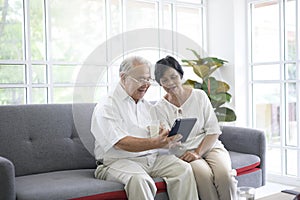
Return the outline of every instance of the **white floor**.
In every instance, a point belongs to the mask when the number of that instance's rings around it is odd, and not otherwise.
[[[281,192],[283,190],[287,189],[291,189],[297,187],[297,186],[284,185],[282,184],[271,182],[267,182],[266,185],[256,189],[255,193],[255,199],[261,198],[275,193]]]

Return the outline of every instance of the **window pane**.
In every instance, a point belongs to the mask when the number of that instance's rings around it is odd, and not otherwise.
[[[32,65],[32,83],[35,84],[45,84],[47,82],[46,73],[46,65]]]
[[[108,87],[106,86],[98,86],[94,87],[76,87],[74,88],[74,92],[72,100],[73,103],[92,103],[92,102],[96,103],[100,101],[106,97],[107,95]]]
[[[23,20],[23,0],[0,0],[0,7],[1,5],[0,14],[0,60],[19,60],[23,59]]]
[[[285,26],[285,40],[286,49],[285,56],[287,60],[296,60],[296,45],[297,47],[296,38],[296,15],[297,17],[296,8],[296,1],[294,0],[287,0],[285,6],[285,21],[286,25]]]
[[[172,24],[172,8],[170,4],[165,4],[163,7],[163,24],[162,22],[163,29],[173,30],[172,29],[173,25]]]
[[[297,108],[296,83],[290,83],[286,85],[286,94],[287,92],[286,99],[286,124],[286,145],[297,146],[298,137],[297,132],[297,125],[296,112]]]
[[[128,31],[136,29],[147,28],[158,28],[158,14],[157,3],[139,2],[141,1],[132,0],[128,0],[126,6],[126,31]]]
[[[105,25],[105,9],[104,0],[73,0],[71,4],[69,0],[49,0],[51,19],[50,26],[51,34],[50,32],[51,40],[51,53],[52,59],[62,61],[74,61],[83,62],[90,53],[99,45],[105,41],[105,36],[106,32]]]
[[[255,65],[257,66],[253,66],[253,80],[280,80],[280,66],[278,65]]]
[[[54,65],[56,66],[52,66],[52,71],[53,83],[56,84],[66,84],[75,83],[78,71],[79,71],[80,67],[78,66],[66,66],[60,65],[62,66],[58,66]]]
[[[267,150],[266,155],[266,159],[267,166],[266,164],[267,170],[267,172],[271,173],[280,174],[281,172],[281,158],[282,158],[280,149],[279,148],[275,148],[269,147]]]
[[[30,103],[35,104],[46,104],[47,102],[47,88],[32,88],[32,97],[31,101],[33,101]]]
[[[279,38],[279,6],[277,1],[269,1],[262,3],[256,3],[252,8],[252,56],[253,62],[258,62],[279,61],[279,51],[280,53],[279,46],[280,41]]]
[[[86,65],[82,65],[84,66],[54,66],[53,69],[53,76],[59,76],[54,79],[55,83],[60,83],[64,84],[75,83],[76,85],[80,85],[93,84],[93,85],[100,84],[106,84],[108,80],[107,76],[108,70],[106,66]]]
[[[19,104],[25,104],[26,102],[26,89],[24,88],[0,88],[0,104],[2,105]]]
[[[202,15],[201,8],[195,8],[181,7],[177,6],[176,9],[177,27],[177,31],[182,34],[194,41],[201,46],[202,46]],[[185,45],[183,44],[178,44],[181,45]]]
[[[25,84],[26,80],[25,79],[25,66],[23,65],[0,65],[0,84]]]
[[[75,87],[77,88],[71,87],[55,87],[53,90],[53,103],[83,103],[98,102],[104,97],[107,95],[107,87]],[[76,91],[76,94],[73,92]]]
[[[297,166],[298,160],[297,151],[295,150],[286,150],[286,174],[292,176],[297,176]]]
[[[291,80],[295,80],[297,79],[296,75],[297,77],[297,73],[296,64],[286,64],[285,67],[285,79]]]
[[[61,65],[59,66],[56,65],[52,66],[52,71],[53,83],[56,84],[75,84],[73,83],[82,84],[87,84],[94,83],[91,81],[95,78],[91,77],[98,73],[99,77],[97,77],[98,83],[105,83],[108,81],[107,78],[107,67],[100,66],[96,66],[95,69],[99,71],[95,71],[95,74],[85,74],[81,71],[83,66],[71,66]],[[90,73],[90,71],[87,71],[87,73]],[[77,77],[80,76],[82,77]]]
[[[44,15],[44,0],[36,0],[32,1],[29,1],[30,11],[30,31],[31,59],[34,60],[45,60],[45,44],[44,23],[45,20]]]
[[[253,108],[255,113],[254,118],[255,127],[264,130],[267,135],[267,139],[269,144],[276,145],[280,145],[280,107],[280,84],[253,84]]]
[[[112,1],[108,1],[110,6],[110,19],[111,23],[108,25],[110,25],[109,36],[111,37],[115,35],[120,34],[122,31],[122,4],[121,0],[110,0]]]
[[[73,103],[73,87],[54,87],[53,90],[53,103]]]

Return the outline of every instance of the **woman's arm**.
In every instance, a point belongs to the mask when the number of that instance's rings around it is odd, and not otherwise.
[[[198,157],[201,157],[206,153],[211,150],[214,145],[216,142],[219,136],[218,134],[209,134],[211,135],[206,135],[202,142],[200,144],[196,150],[195,148],[195,152],[200,156]]]
[[[197,159],[200,159],[203,155],[211,150],[217,140],[219,136],[218,134],[209,134],[211,135],[206,135],[205,137],[200,144],[195,150],[196,151],[187,151],[184,155],[180,157],[181,159],[186,161],[189,162],[193,161]]]

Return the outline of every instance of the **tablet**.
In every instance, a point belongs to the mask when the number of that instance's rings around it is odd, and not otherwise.
[[[189,135],[197,120],[196,118],[179,118],[177,119],[176,119],[170,131],[168,136],[172,136],[177,134],[177,133],[182,135],[182,139],[179,141],[185,142],[187,139]]]

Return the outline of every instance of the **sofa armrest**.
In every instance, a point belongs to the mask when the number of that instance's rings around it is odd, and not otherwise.
[[[14,200],[16,199],[15,184],[15,173],[14,166],[12,162],[5,158],[0,156],[0,196],[0,200]]]
[[[262,170],[263,180],[263,186],[265,183],[265,179],[266,171],[265,167],[266,157],[266,139],[265,134],[263,131],[251,128],[246,128],[230,126],[223,126],[222,128],[221,126],[222,132],[222,133],[219,138],[222,142],[227,150],[232,151],[243,153],[252,154],[259,156],[261,160],[260,163],[260,167]]]

